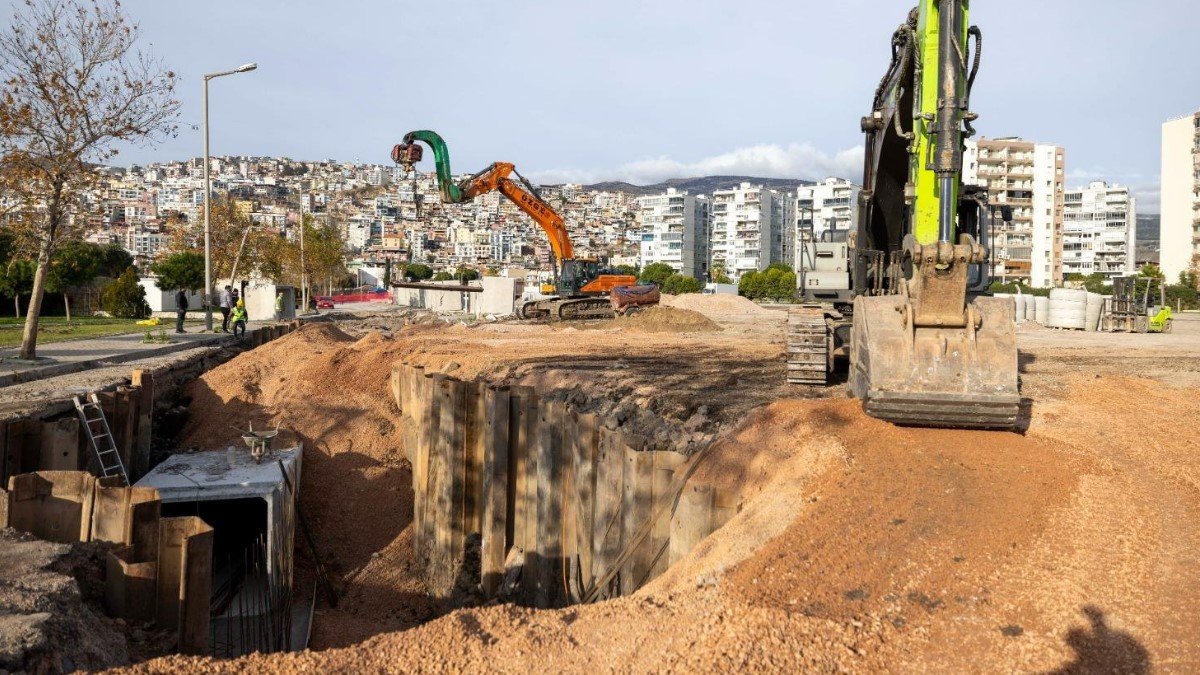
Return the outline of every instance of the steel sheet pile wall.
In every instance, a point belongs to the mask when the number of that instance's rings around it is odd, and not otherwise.
[[[209,652],[209,610],[213,529],[194,516],[162,518],[158,490],[116,485],[113,478],[100,479],[82,471],[46,471],[11,476],[7,490],[0,489],[0,528],[11,527],[46,540],[64,543],[95,541],[109,541],[122,545],[108,552],[105,581],[106,608],[112,616],[133,621],[157,620],[158,624],[178,631],[180,652],[200,654]]]
[[[687,480],[702,455],[689,458],[674,452],[649,450],[642,439],[605,426],[595,415],[578,413],[559,401],[544,400],[530,387],[492,387],[480,382],[464,382],[403,363],[392,368],[391,388],[401,412],[406,453],[414,469],[414,540],[431,594],[442,599],[480,587],[487,598],[500,596],[539,607],[556,607],[628,594],[655,577],[733,515],[738,496]]]

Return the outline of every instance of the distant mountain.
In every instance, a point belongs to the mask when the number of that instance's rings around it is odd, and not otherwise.
[[[1160,238],[1160,215],[1156,214],[1147,214],[1136,216],[1136,237],[1138,241],[1158,241]]]
[[[652,185],[634,185],[626,182],[612,181],[583,186],[586,190],[618,192],[640,196],[663,193],[668,187],[684,190],[693,195],[702,194],[711,195],[714,191],[738,187],[741,183],[745,182],[781,191],[793,191],[800,186],[812,185],[813,181],[794,179],[771,178],[744,176],[707,176],[692,178],[676,178]]]

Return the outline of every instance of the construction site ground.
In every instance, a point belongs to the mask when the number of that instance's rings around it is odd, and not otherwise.
[[[730,296],[682,296],[640,316],[585,324],[461,323],[403,310],[336,317],[235,357],[196,380],[187,391],[190,415],[180,444],[217,449],[238,442],[236,426],[279,423],[306,446],[300,502],[342,599],[335,608],[319,601],[309,652],[219,661],[174,655],[134,666],[135,672],[647,672],[1197,672],[1200,665],[1200,377],[1200,316],[1179,316],[1170,335],[1111,335],[1019,326],[1020,373],[1026,418],[1021,433],[901,428],[867,417],[841,386],[817,389],[785,385],[784,312]],[[715,443],[697,476],[741,491],[741,512],[667,573],[633,596],[591,606],[539,611],[510,605],[448,609],[425,598],[410,540],[411,479],[387,382],[395,361],[495,383],[523,384],[618,421],[659,448],[688,452]],[[312,562],[298,546],[298,584],[312,585]]]

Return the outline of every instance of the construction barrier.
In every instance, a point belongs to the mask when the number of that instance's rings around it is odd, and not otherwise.
[[[629,594],[660,574],[734,514],[738,495],[687,480],[703,455],[688,457],[675,452],[650,450],[642,439],[605,426],[596,416],[573,411],[563,402],[545,399],[529,386],[494,387],[481,382],[465,382],[405,364],[394,366],[389,384],[402,416],[405,450],[413,468],[415,546],[432,596],[449,599],[464,582],[480,585],[488,599],[500,596],[538,607],[557,607]],[[478,577],[462,578],[478,555]]]

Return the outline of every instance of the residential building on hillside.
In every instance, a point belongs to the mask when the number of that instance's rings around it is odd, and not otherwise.
[[[1176,281],[1180,272],[1200,267],[1200,112],[1162,124],[1161,151],[1161,214],[1160,237],[1160,266],[1169,281]]]
[[[780,262],[791,265],[793,251],[785,251],[784,242],[785,229],[793,228],[794,200],[791,195],[742,182],[738,188],[714,191],[712,198],[712,264],[721,263],[729,276],[735,279],[748,272],[765,270],[772,263]]]
[[[1064,211],[1062,271],[1064,275],[1101,273],[1109,277],[1125,276],[1136,272],[1136,200],[1131,196],[1128,188],[1094,181],[1085,188],[1067,190],[1064,196]]]
[[[842,230],[852,228],[857,219],[858,209],[858,198],[862,188],[844,179],[830,177],[810,186],[798,186],[793,208],[794,224],[785,244],[792,252],[791,256],[795,266],[799,266],[800,254],[796,247],[800,246],[803,240],[801,233],[812,230],[815,237],[819,238],[827,230],[836,228]]]
[[[982,242],[991,249],[995,279],[1009,281],[1022,280],[1035,287],[1062,285],[1062,239],[1065,151],[1062,147],[1035,143],[1017,138],[967,140],[963,161],[964,182],[988,187],[989,201],[993,207],[1011,206],[1014,218],[1009,225],[997,218],[990,242]]]
[[[707,279],[708,272],[710,227],[710,200],[702,195],[690,195],[685,191],[669,188],[662,194],[637,198],[637,219],[641,234],[639,265],[643,267],[655,263],[664,263],[669,265],[678,273],[701,280]]]

